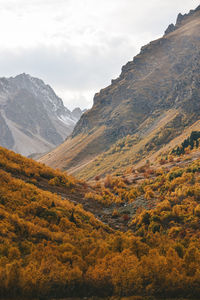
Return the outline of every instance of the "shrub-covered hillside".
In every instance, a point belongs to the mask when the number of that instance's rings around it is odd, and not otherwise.
[[[104,183],[104,188],[100,182],[91,190],[85,189],[84,202],[90,196],[96,204],[110,198],[111,204],[108,200],[108,212],[115,208],[112,215],[116,222],[124,222],[127,228],[125,232],[115,230],[100,221],[92,214],[85,211],[81,205],[77,205],[59,195],[59,186],[73,198],[84,185],[73,178],[34,162],[1,148],[0,153],[0,291],[1,297],[13,297],[26,296],[30,298],[39,297],[51,297],[58,298],[70,296],[84,296],[97,295],[101,296],[118,295],[150,295],[198,297],[200,290],[200,192],[200,161],[196,160],[183,167],[177,167],[167,170],[163,167],[153,173],[146,172],[152,176],[135,183],[131,183],[124,179],[108,177]],[[138,201],[138,197],[149,202],[148,209],[140,208],[132,215],[127,212],[129,217],[122,220],[120,214],[121,204],[132,205]],[[99,218],[104,210],[99,208]]]

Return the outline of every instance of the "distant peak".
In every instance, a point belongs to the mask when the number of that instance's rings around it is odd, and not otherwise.
[[[40,82],[43,82],[43,80],[39,78],[31,76],[31,75],[24,72],[25,73],[22,73],[18,75],[15,76],[14,79],[25,79],[32,80]]]
[[[15,76],[15,78],[24,77],[30,77],[28,78],[32,77],[28,74],[26,73],[22,73],[20,74]]]
[[[14,76],[16,77],[11,77],[11,79],[16,80],[21,82],[23,81],[28,83],[29,81],[32,85],[32,83],[38,85],[38,84],[42,86],[50,87],[51,88],[49,85],[45,84],[43,80],[39,78],[31,76],[31,75],[24,72],[25,73],[22,73],[18,75]]]
[[[31,81],[37,78],[32,77],[30,74],[25,73],[22,73],[17,75],[14,77],[10,77],[15,80],[26,81]]]
[[[82,110],[78,107],[77,107],[75,108],[74,108],[72,112],[72,116],[76,119],[79,120],[81,116],[85,111],[86,110]]]
[[[82,110],[78,107],[77,107],[73,109],[72,113],[76,112],[80,112],[81,114]]]

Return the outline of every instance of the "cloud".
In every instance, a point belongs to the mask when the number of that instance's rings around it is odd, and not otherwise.
[[[139,52],[140,47],[163,34],[169,23],[175,22],[178,12],[185,13],[199,5],[199,0],[170,0],[166,1],[154,0],[145,1],[141,0],[66,0],[0,0],[1,7],[0,16],[0,34],[1,38],[0,53],[0,76],[12,76],[25,72],[42,79],[53,87],[59,96],[61,96],[67,105],[71,106],[79,104],[83,107],[92,103],[92,95],[110,83],[111,79],[116,78],[119,74],[122,66],[135,55]]]
[[[83,102],[82,107],[89,106],[92,102],[93,94],[110,83],[111,79],[117,77],[120,73],[122,65],[126,63],[127,59],[124,57],[132,59],[133,53],[137,52],[128,38],[118,36],[110,38],[104,38],[100,39],[101,45],[88,45],[86,44],[78,47],[70,44],[67,44],[62,48],[54,46],[50,47],[39,45],[38,47],[25,49],[21,48],[13,50],[0,50],[0,76],[13,76],[23,72],[25,72],[42,79],[53,87],[59,96],[61,96],[67,105],[70,106],[70,102],[73,102],[76,107],[78,105],[78,101]]]
[[[74,89],[85,89],[97,87],[105,82],[105,78],[112,74],[119,75],[121,65],[126,62],[125,58],[129,55],[131,59],[135,50],[128,38],[118,36],[103,41],[101,45],[83,45],[79,47],[70,44],[66,45],[66,43],[63,48],[53,46],[51,47],[40,45],[38,47],[25,49],[21,48],[13,50],[0,50],[0,76],[18,73],[23,71],[47,77],[58,86]]]

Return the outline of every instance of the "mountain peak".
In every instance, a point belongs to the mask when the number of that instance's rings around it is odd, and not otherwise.
[[[20,77],[33,77],[29,75],[31,74],[29,74],[24,72],[22,73],[17,75],[13,78]]]
[[[42,80],[34,77],[29,74],[28,74],[24,72],[20,74],[19,74],[14,77],[10,77],[10,79],[20,81],[20,80],[22,81],[26,80],[25,81],[35,80],[36,79],[42,82],[43,82]]]
[[[72,110],[72,114],[75,119],[79,120],[83,112],[82,111],[79,107],[77,107]]]

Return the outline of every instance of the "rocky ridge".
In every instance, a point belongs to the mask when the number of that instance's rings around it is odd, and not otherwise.
[[[177,17],[176,24],[174,25],[173,23],[169,25],[165,32],[165,35],[167,35],[167,34],[172,32],[179,28],[182,24],[183,26],[183,22],[187,22],[188,18],[192,17],[196,12],[200,11],[200,4],[196,9],[192,10],[190,10],[188,14],[181,15],[183,14],[179,13]]]

